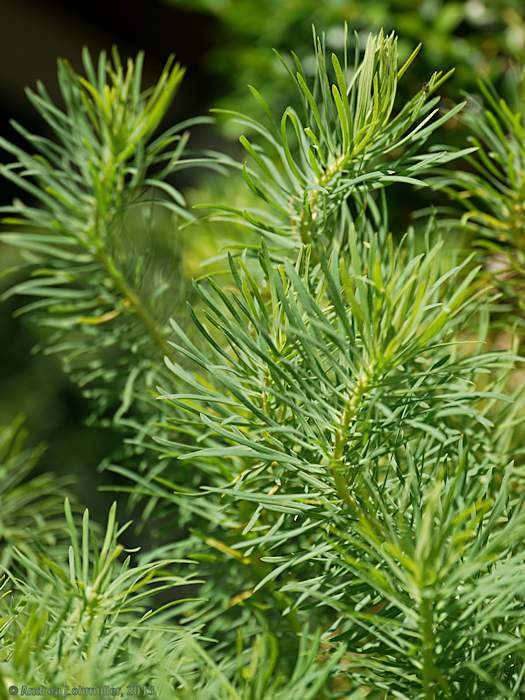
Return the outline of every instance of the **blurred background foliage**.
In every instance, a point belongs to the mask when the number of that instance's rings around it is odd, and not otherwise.
[[[303,59],[306,70],[315,66],[311,38],[313,25],[325,33],[328,48],[336,52],[341,50],[344,40],[344,22],[362,38],[382,28],[386,31],[395,30],[399,36],[401,59],[406,58],[420,42],[424,49],[404,85],[404,90],[411,94],[434,70],[456,67],[453,91],[473,90],[477,76],[490,76],[494,81],[504,75],[511,62],[522,60],[525,55],[525,7],[521,0],[502,1],[467,0],[463,2],[441,0],[396,0],[389,2],[381,0],[233,0],[170,0],[177,6],[205,11],[214,16],[219,26],[219,41],[210,49],[205,65],[223,86],[219,101],[231,108],[233,104],[241,110],[246,108],[247,84],[256,85],[274,107],[286,101],[286,73],[272,54],[271,48],[284,53],[292,49]]]
[[[0,47],[0,135],[17,142],[17,135],[8,123],[12,117],[39,134],[44,130],[24,96],[24,87],[42,79],[56,98],[56,58],[63,55],[78,69],[83,45],[88,45],[93,54],[116,43],[124,56],[146,50],[145,83],[153,83],[170,52],[187,68],[187,75],[164,126],[216,107],[253,112],[256,106],[247,86],[255,85],[278,114],[294,98],[286,70],[271,49],[287,54],[292,48],[301,58],[306,71],[313,69],[312,24],[324,34],[328,49],[339,52],[344,42],[344,22],[360,39],[382,27],[399,33],[401,61],[421,42],[424,49],[401,83],[400,103],[421,88],[434,70],[456,67],[456,74],[440,90],[450,104],[478,91],[477,78],[488,77],[505,93],[517,66],[525,60],[525,6],[521,0],[456,2],[444,0],[210,0],[134,0],[123,5],[98,1],[77,4],[59,0],[1,0],[0,22],[9,28]],[[17,414],[26,414],[31,445],[44,440],[49,446],[38,462],[42,471],[77,475],[77,489],[83,501],[100,513],[109,501],[97,493],[97,466],[115,445],[112,431],[83,426],[90,408],[65,377],[57,359],[31,351],[40,344],[39,330],[15,314],[21,302],[10,298],[3,302],[0,317],[0,387],[0,424],[9,424]],[[181,229],[172,217],[151,216],[135,208],[126,221],[126,233],[132,241],[135,256],[148,249],[164,267],[168,260],[188,279],[203,274],[202,261],[212,259],[215,270],[221,269],[220,253],[225,240],[236,240],[232,224],[211,224],[206,220]],[[236,206],[249,206],[251,195],[234,170],[228,178],[212,178],[204,169],[177,174],[175,182],[192,205],[217,200]],[[196,148],[219,150],[241,157],[238,125],[219,117],[219,129],[193,129],[191,143]],[[16,281],[17,253],[4,245],[0,247],[0,286],[3,291]],[[400,219],[405,220],[405,211],[428,205],[424,191],[412,191],[410,202],[396,198]],[[455,119],[448,123],[446,141],[466,145],[463,121]],[[0,183],[2,205],[17,195],[7,182]]]

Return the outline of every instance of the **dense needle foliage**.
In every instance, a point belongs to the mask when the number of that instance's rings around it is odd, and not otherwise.
[[[418,49],[401,61],[395,34],[372,34],[363,45],[345,29],[341,55],[329,54],[324,37],[313,32],[315,70],[305,69],[297,55],[280,59],[289,73],[290,105],[282,109],[252,86],[253,115],[226,109],[222,114],[242,127],[246,163],[216,152],[190,153],[189,130],[210,120],[198,118],[156,134],[183,76],[182,68],[170,61],[153,89],[141,87],[142,56],[123,62],[117,52],[94,61],[85,51],[83,76],[59,62],[60,104],[54,104],[41,84],[27,94],[49,128],[43,137],[14,124],[27,148],[0,141],[6,157],[0,173],[20,188],[20,198],[3,207],[2,239],[23,253],[25,276],[5,292],[25,299],[21,310],[42,327],[45,351],[56,354],[92,405],[91,421],[117,433],[122,445],[104,461],[109,489],[126,493],[150,547],[131,547],[130,521],[119,527],[114,504],[104,529],[67,497],[69,485],[46,475],[31,476],[39,451],[24,449],[20,418],[0,432],[0,565],[0,694],[12,686],[119,689],[166,698],[277,698],[520,698],[525,688],[523,403],[521,357],[523,255],[523,97],[511,109],[487,83],[481,86],[486,108],[470,99],[444,109],[439,94],[452,72],[435,71],[408,96],[403,82],[418,60]],[[192,211],[174,184],[173,172],[191,166],[208,177],[233,178],[241,190],[237,202],[219,200]],[[427,188],[433,206],[404,231],[388,217],[392,196],[410,201],[416,188]],[[195,253],[202,220],[215,233],[213,274],[190,280],[184,255]],[[460,149],[447,143],[442,126],[462,118],[472,135]],[[226,226],[236,241],[229,245],[222,235]]]

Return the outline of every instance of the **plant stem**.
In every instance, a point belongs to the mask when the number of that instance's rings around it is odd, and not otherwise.
[[[423,588],[420,606],[420,615],[422,619],[422,681],[425,700],[435,700],[434,669],[433,609],[433,601],[425,589]]]
[[[318,216],[318,210],[317,203],[320,194],[320,190],[324,189],[338,173],[342,171],[348,160],[348,155],[343,154],[329,167],[326,170],[322,176],[316,183],[317,188],[312,191],[308,198],[308,207],[303,207],[298,225],[298,229],[302,243],[306,245],[311,242],[311,238],[309,230],[309,224],[316,221]]]
[[[333,452],[330,461],[329,468],[334,480],[337,492],[343,502],[354,509],[358,508],[354,498],[350,493],[347,481],[342,471],[343,469],[344,452],[348,440],[350,429],[357,415],[360,403],[363,397],[370,387],[371,381],[371,373],[363,370],[360,375],[356,383],[354,390],[347,400],[341,416],[341,425],[336,429]]]
[[[146,309],[139,296],[132,288],[127,281],[123,273],[119,270],[110,256],[102,250],[98,250],[96,254],[96,258],[115,284],[119,292],[132,308],[136,316],[142,323],[145,329],[163,356],[172,356],[172,350],[168,343],[164,334],[159,328],[156,322]]]
[[[90,237],[95,248],[94,253],[95,258],[111,279],[124,299],[131,308],[158,349],[163,357],[172,355],[172,350],[166,340],[165,334],[159,327],[143,303],[140,297],[130,285],[122,271],[118,268],[113,259],[106,251],[104,243],[107,239],[107,232],[110,228],[107,224],[107,219],[111,220],[111,216],[108,212],[108,206],[103,206],[102,211],[96,210],[95,215],[95,224]],[[108,188],[116,188],[120,198],[120,194],[124,188],[124,184],[114,171],[110,173]]]

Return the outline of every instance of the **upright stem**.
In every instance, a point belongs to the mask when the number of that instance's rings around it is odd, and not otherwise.
[[[125,276],[115,263],[113,259],[105,250],[104,243],[107,239],[107,232],[109,228],[107,219],[111,220],[111,215],[108,215],[108,206],[105,202],[95,213],[95,224],[92,230],[92,239],[95,249],[94,256],[101,266],[109,276],[122,296],[133,310],[135,314],[152,340],[159,350],[163,357],[172,355],[172,350],[166,340],[165,335],[144,305],[140,297],[128,282]],[[108,164],[107,189],[114,188],[120,200],[120,194],[124,188],[123,177],[116,172],[116,167],[111,159],[111,168]]]
[[[419,611],[422,619],[422,681],[425,700],[435,700],[434,665],[434,641],[433,618],[433,600],[424,588],[422,594]]]
[[[357,415],[361,401],[363,397],[370,387],[372,377],[370,372],[363,370],[361,373],[353,391],[347,400],[342,413],[340,426],[336,429],[333,452],[329,464],[329,468],[334,480],[337,492],[341,499],[349,506],[353,508],[357,506],[355,499],[350,493],[348,486],[347,480],[343,472],[344,453],[346,445],[348,441],[350,429]]]
[[[317,204],[321,190],[325,189],[331,181],[344,167],[348,160],[348,156],[343,154],[329,167],[326,170],[317,182],[318,189],[313,189],[308,198],[308,209],[305,207],[302,209],[298,224],[298,229],[301,240],[303,244],[307,244],[311,243],[311,237],[309,229],[310,223],[316,221],[318,217],[318,206]]]
[[[116,266],[112,259],[108,254],[101,250],[96,253],[96,258],[115,284],[116,287],[132,308],[136,316],[142,323],[145,329],[163,356],[168,356],[172,355],[172,350],[168,343],[164,334],[160,329],[157,324],[144,305],[140,297],[131,287],[123,274]]]

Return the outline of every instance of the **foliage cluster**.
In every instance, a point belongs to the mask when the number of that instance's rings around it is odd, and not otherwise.
[[[418,61],[417,50],[400,59],[396,35],[379,32],[358,46],[345,30],[341,55],[330,54],[323,36],[314,35],[314,70],[292,55],[290,104],[282,109],[251,88],[262,119],[233,110],[227,115],[242,126],[246,163],[223,154],[188,151],[189,130],[208,121],[200,118],[156,133],[183,75],[182,68],[170,61],[154,88],[141,88],[142,59],[84,55],[84,76],[60,61],[58,73],[63,105],[54,104],[42,85],[28,95],[50,129],[46,137],[15,127],[28,143],[26,149],[1,141],[7,156],[0,173],[18,186],[23,198],[3,207],[3,240],[24,252],[26,276],[6,293],[27,299],[21,309],[45,329],[45,350],[56,355],[92,404],[92,422],[118,434],[121,447],[103,463],[135,510],[152,545],[142,551],[129,545],[130,522],[119,527],[113,505],[104,531],[66,497],[68,487],[49,476],[29,476],[39,451],[25,449],[19,421],[0,434],[2,572],[0,604],[0,693],[12,686],[146,688],[162,698],[520,698],[525,686],[524,536],[525,532],[519,290],[523,281],[523,123],[521,114],[484,85],[485,106],[466,104],[444,107],[438,94],[451,74],[435,71],[407,97],[402,85]],[[192,282],[183,261],[199,218],[173,184],[173,172],[190,166],[227,177],[238,171],[249,194],[246,206],[227,201],[205,204],[206,225],[236,229],[236,244],[227,246],[217,233],[214,273]],[[388,218],[393,198],[411,198],[421,187],[450,198],[446,211],[420,212],[406,232]],[[439,143],[442,125],[464,118],[472,138],[460,148]],[[171,238],[157,242],[144,217],[170,222]]]

